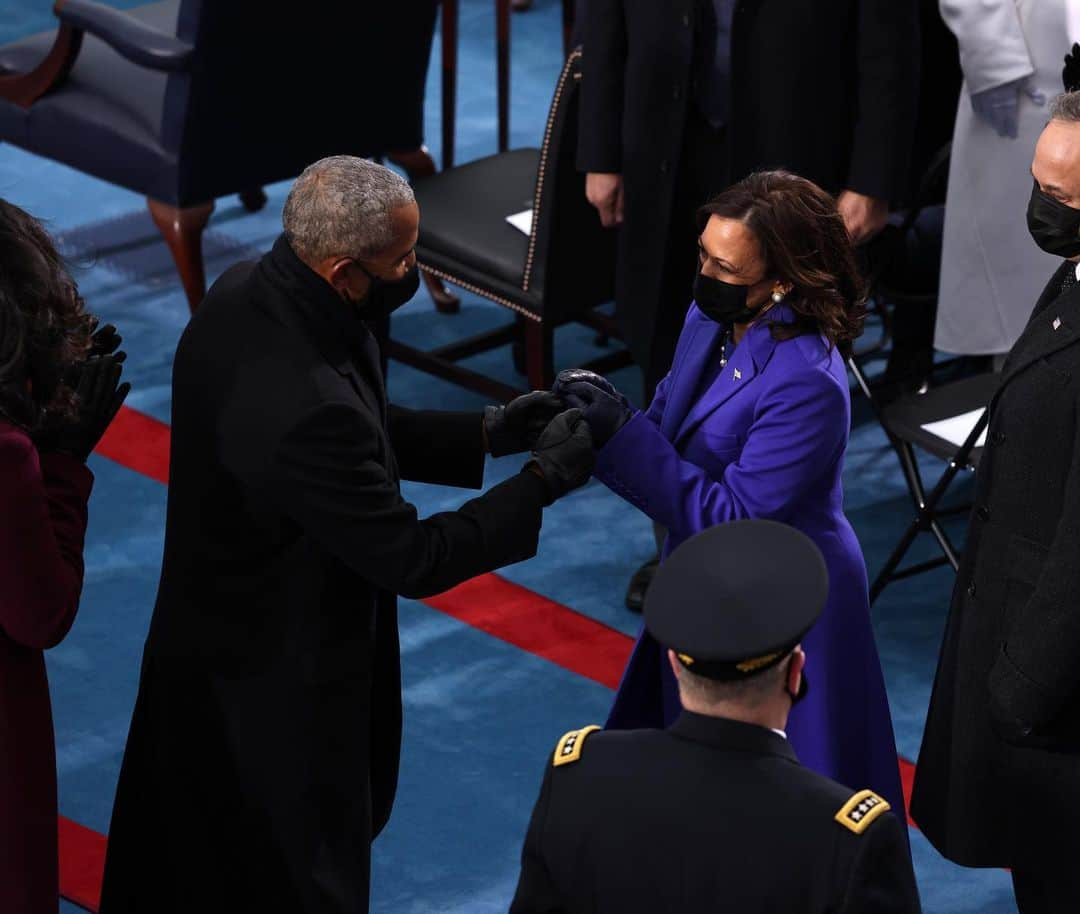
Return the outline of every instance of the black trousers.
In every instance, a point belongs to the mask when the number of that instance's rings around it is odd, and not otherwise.
[[[1073,914],[1080,909],[1080,884],[1071,871],[1075,865],[1074,861],[1059,867],[1036,871],[1028,870],[1012,872],[1013,885],[1019,914]]]
[[[677,167],[675,190],[653,340],[648,364],[642,365],[645,406],[651,401],[656,387],[669,371],[687,308],[692,299],[694,279],[698,268],[697,238],[700,234],[696,219],[697,209],[726,187],[728,175],[726,129],[712,127],[691,103],[688,112],[680,159]]]

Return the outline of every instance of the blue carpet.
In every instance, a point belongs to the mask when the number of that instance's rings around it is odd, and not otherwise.
[[[373,851],[373,911],[504,912],[515,882],[520,843],[548,752],[565,729],[604,718],[611,695],[604,688],[504,644],[413,601],[401,603],[406,719],[401,790],[392,823]],[[48,655],[57,730],[62,814],[94,828],[106,830],[160,566],[165,488],[101,458],[91,459],[97,480],[91,506],[86,585],[80,615],[68,639]],[[75,260],[80,284],[93,310],[121,327],[129,353],[130,405],[168,422],[170,361],[188,311],[168,255],[147,216],[144,199],[10,147],[0,146],[0,193],[45,220]],[[621,605],[627,577],[652,550],[651,526],[636,511],[595,482],[547,512],[538,558],[506,570],[506,577],[630,634],[639,624]],[[917,752],[951,584],[952,572],[942,570],[890,586],[873,611],[901,753],[912,759]],[[894,457],[877,427],[862,408],[856,417],[845,475],[847,508],[874,572],[913,513]],[[536,0],[533,11],[513,19],[511,145],[538,145],[551,92],[561,64],[559,0]],[[491,0],[462,0],[457,142],[459,162],[495,152],[494,24]],[[916,832],[912,849],[927,914],[1009,914],[1015,910],[1005,872],[965,870],[943,861]],[[207,271],[211,280],[233,260],[263,252],[276,236],[287,183],[268,187],[269,204],[261,214],[247,214],[233,198],[219,201],[207,235]],[[459,316],[437,316],[423,291],[395,320],[395,335],[426,347],[507,321],[506,312],[466,293]],[[479,408],[483,399],[393,363],[389,383],[393,398],[409,406]],[[51,5],[43,0],[5,0],[0,9],[0,43],[49,26]],[[595,355],[591,331],[566,326],[556,336],[556,363],[567,367]],[[425,514],[455,506],[468,497],[453,489],[406,485],[406,493]],[[480,369],[520,384],[504,348],[470,360]],[[489,462],[488,483],[519,469],[520,457]],[[428,143],[439,157],[438,102],[427,110]],[[633,398],[641,396],[636,374],[629,368],[612,376]],[[429,99],[438,100],[438,49],[430,71]]]

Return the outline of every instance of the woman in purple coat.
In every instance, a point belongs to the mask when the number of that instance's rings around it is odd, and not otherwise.
[[[671,370],[646,412],[638,412],[604,379],[582,372],[563,372],[555,388],[571,406],[583,408],[599,451],[594,475],[669,531],[662,558],[690,536],[712,525],[745,518],[767,518],[790,524],[810,536],[826,556],[831,592],[822,618],[805,640],[810,690],[792,711],[787,734],[803,764],[854,789],[870,788],[887,798],[897,811],[904,809],[890,713],[870,620],[865,566],[859,543],[843,512],[841,476],[850,423],[850,400],[844,357],[862,328],[864,294],[848,235],[832,198],[808,180],[776,171],[754,174],[727,190],[700,210],[700,271]],[[658,727],[672,722],[679,710],[677,686],[660,647],[643,631],[624,674],[607,726],[615,728]]]
[[[128,392],[127,385],[118,388],[123,353],[112,354],[121,340],[110,326],[91,336],[94,324],[43,228],[25,212],[0,198],[0,913],[57,914],[57,802],[52,721],[43,651],[60,642],[72,624],[79,600],[83,571],[82,551],[92,477],[84,462]]]

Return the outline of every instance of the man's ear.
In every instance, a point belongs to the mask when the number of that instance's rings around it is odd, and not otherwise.
[[[352,285],[356,280],[353,275],[356,271],[353,263],[350,259],[337,258],[325,261],[320,272],[339,295],[349,292]]]
[[[799,645],[792,650],[791,659],[788,664],[786,687],[789,695],[798,695],[799,693],[802,681],[802,674],[805,667],[806,659],[805,653]]]

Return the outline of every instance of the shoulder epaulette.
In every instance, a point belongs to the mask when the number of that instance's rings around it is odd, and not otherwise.
[[[593,732],[602,729],[598,726],[592,725],[581,729],[568,732],[559,740],[554,754],[553,765],[557,767],[576,762],[580,759],[586,738]]]
[[[862,790],[851,797],[835,815],[835,820],[855,834],[861,834],[879,817],[891,808],[889,803],[871,790]]]

